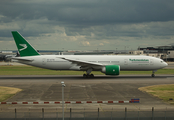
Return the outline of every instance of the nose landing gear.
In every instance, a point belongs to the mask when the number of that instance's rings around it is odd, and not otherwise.
[[[153,77],[155,77],[155,74],[150,75]]]
[[[158,70],[154,70],[153,72],[152,70],[152,75],[150,76],[155,77],[155,72]]]

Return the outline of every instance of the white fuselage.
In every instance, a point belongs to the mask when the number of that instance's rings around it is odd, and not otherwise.
[[[120,70],[131,71],[129,70],[140,71],[157,70],[163,68],[167,66],[167,63],[165,62],[161,59],[153,57],[147,56],[143,56],[121,55],[37,55],[39,56],[23,57],[20,58],[24,59],[29,59],[32,61],[17,61],[19,62],[33,66],[49,69],[56,70],[81,70],[85,71],[85,70],[89,69],[89,67],[85,68],[81,68],[78,64],[71,62],[67,60],[61,59],[64,57],[72,59],[86,61],[86,62],[99,63],[103,64],[103,66],[110,65],[118,65],[120,66]],[[93,67],[93,70],[101,70],[101,67]]]

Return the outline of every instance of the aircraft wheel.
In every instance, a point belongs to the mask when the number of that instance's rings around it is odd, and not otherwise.
[[[92,74],[89,76],[92,78],[95,76]]]
[[[86,78],[88,76],[85,74],[83,74],[83,77]]]
[[[153,77],[155,77],[155,74],[150,75]]]
[[[86,78],[93,78],[95,76],[92,74],[83,74],[83,77]]]

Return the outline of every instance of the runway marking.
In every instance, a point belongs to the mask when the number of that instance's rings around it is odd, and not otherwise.
[[[139,99],[132,99],[129,101],[66,101],[63,103],[68,104],[84,104],[97,103],[107,104],[111,103],[109,104],[122,103],[139,103]],[[49,101],[45,102],[44,102],[40,101],[42,102],[0,102],[0,104],[62,104],[62,101],[52,101],[48,102]]]

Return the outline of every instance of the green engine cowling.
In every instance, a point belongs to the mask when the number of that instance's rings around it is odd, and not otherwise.
[[[102,72],[106,74],[107,75],[119,75],[120,71],[120,66],[118,65],[108,65],[104,67],[103,67],[101,71]]]

